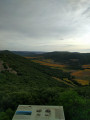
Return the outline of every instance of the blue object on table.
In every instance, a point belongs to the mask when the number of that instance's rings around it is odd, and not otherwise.
[[[16,115],[31,115],[32,113],[32,111],[16,111]]]

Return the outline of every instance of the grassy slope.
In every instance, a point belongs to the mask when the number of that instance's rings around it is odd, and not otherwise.
[[[18,82],[22,83],[26,82],[24,83],[30,84],[30,86],[35,86],[33,87],[38,86],[38,87],[43,86],[43,87],[47,86],[49,87],[50,86],[52,87],[57,86],[62,86],[62,84],[61,83],[56,81],[51,77],[47,74],[46,75],[44,71],[43,73],[41,66],[38,64],[36,64],[32,62],[31,61],[24,58],[20,56],[12,54],[13,53],[7,52],[3,52],[5,53],[1,54],[1,56],[0,56],[3,61],[14,70],[17,72],[17,75],[14,75],[15,78],[16,77],[18,79]],[[3,73],[5,74],[9,74],[8,72]],[[13,76],[11,73],[10,75]],[[16,82],[17,82],[17,81],[13,81]]]

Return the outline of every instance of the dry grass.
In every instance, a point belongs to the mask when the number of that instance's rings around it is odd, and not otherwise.
[[[69,80],[69,84],[67,81],[63,80],[60,79],[56,77],[51,77],[60,82],[62,82],[67,85],[73,87],[75,87],[75,85],[71,83],[70,82]]]
[[[73,84],[73,82],[67,78],[63,78],[63,80],[72,84]]]
[[[38,57],[26,57],[24,58],[31,59],[36,58]]]
[[[87,69],[83,70],[79,70],[75,72],[72,72],[71,75],[75,76],[76,79],[74,80],[77,81],[79,84],[84,85],[89,85],[90,81],[90,69]]]
[[[50,62],[50,59],[48,62],[44,61],[34,60],[32,60],[33,62],[40,63],[40,64],[52,67],[57,68],[65,68],[67,66],[63,65],[57,64]]]
[[[83,77],[87,76],[85,77],[90,77],[90,69],[87,69],[83,70],[79,70],[75,72],[72,72],[71,76],[72,75],[78,77]]]
[[[89,81],[87,80],[75,79],[75,82],[76,80],[79,84],[84,85],[89,85]]]
[[[90,68],[90,64],[88,65],[83,65],[82,68]]]

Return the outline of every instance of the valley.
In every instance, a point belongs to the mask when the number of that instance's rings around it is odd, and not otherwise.
[[[89,112],[90,96],[90,88],[89,83],[85,83],[84,81],[90,81],[89,70],[89,64],[85,64],[81,65],[76,69],[75,65],[76,63],[70,66],[69,67],[69,62],[68,64],[56,61],[50,58],[46,58],[38,57],[39,56],[44,56],[40,54],[36,56],[36,55],[32,57],[24,56],[17,55],[9,51],[1,51],[0,54],[0,120],[12,120],[12,117],[16,109],[19,104],[42,105],[60,105],[64,107],[65,117],[66,120],[81,120],[86,119],[84,120],[89,120],[90,116]],[[79,81],[82,80],[84,80],[83,81]],[[82,70],[81,68],[82,65]]]
[[[63,70],[65,72],[69,72],[71,76],[75,77],[74,78],[73,81],[74,81],[81,85],[89,85],[90,83],[90,65],[89,64],[85,65],[82,65],[80,69],[73,69],[71,68],[70,70],[69,64],[63,64],[65,63],[59,64],[61,63],[54,62],[54,60],[50,59],[39,59],[42,57],[26,57],[24,58],[31,59],[33,62],[38,63],[41,65],[49,66],[50,68]]]

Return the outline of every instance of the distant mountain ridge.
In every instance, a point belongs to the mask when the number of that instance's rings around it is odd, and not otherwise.
[[[25,56],[23,57],[28,56],[34,56],[40,54],[46,53],[46,52],[34,51],[11,51],[14,53],[18,55]]]
[[[72,52],[68,52],[64,51],[66,52],[60,52],[56,51],[54,52],[50,52],[42,54],[40,55],[44,57],[42,58],[48,59],[52,59],[56,62],[66,63],[70,63],[71,61],[76,60],[81,64],[90,64],[90,53],[84,53]]]
[[[66,64],[64,63],[70,63],[71,61],[75,61],[75,60],[79,62],[77,63],[84,64],[90,64],[90,53],[83,53],[75,52],[61,51],[47,52],[45,52],[41,51],[43,52],[39,51],[10,51],[13,53],[21,56],[28,57],[33,57],[42,56],[42,58],[47,59],[52,59],[56,62],[62,63]],[[7,50],[3,51],[5,52],[9,51]],[[4,52],[2,51],[0,51],[0,52]]]

